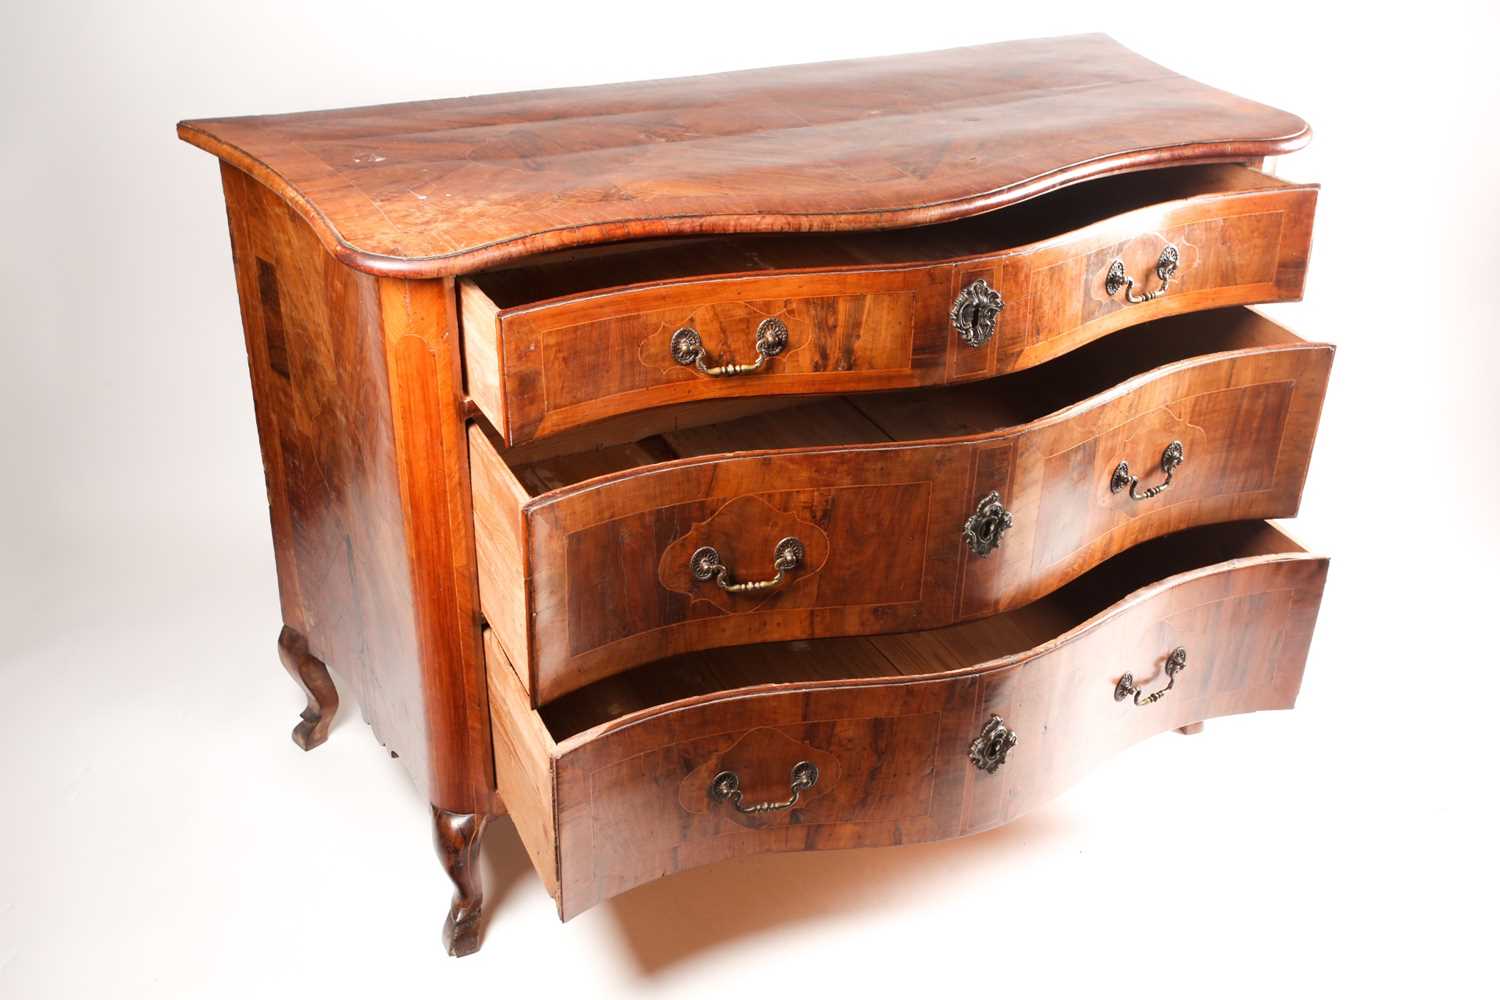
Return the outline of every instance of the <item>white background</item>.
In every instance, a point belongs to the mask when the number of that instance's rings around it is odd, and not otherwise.
[[[899,990],[944,997],[1421,991],[1417,995],[1494,995],[1496,607],[1500,240],[1500,77],[1495,3],[1243,5],[1128,3],[778,5],[769,3],[360,3],[14,3],[0,19],[0,303],[0,996],[487,995],[728,997]],[[1298,113],[1314,124],[1313,146],[1277,164],[1281,176],[1323,183],[1306,301],[1269,310],[1302,335],[1340,345],[1297,536],[1335,559],[1298,711],[1216,721],[1198,738],[1160,737],[1119,756],[1053,804],[1002,830],[943,845],[746,859],[656,882],[560,925],[507,820],[493,823],[484,847],[489,932],[479,955],[452,961],[437,940],[450,889],[431,851],[427,808],[347,703],[327,745],[305,756],[287,738],[301,703],[272,648],[279,625],[268,522],[216,165],[174,138],[176,120],[679,75],[1101,29],[1181,73]]]

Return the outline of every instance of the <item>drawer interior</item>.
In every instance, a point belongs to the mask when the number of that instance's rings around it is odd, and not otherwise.
[[[984,433],[1033,421],[1086,399],[1144,371],[1200,355],[1302,343],[1293,333],[1250,310],[1234,308],[1194,313],[1154,321],[1118,333],[1040,366],[981,382],[951,386],[818,399],[741,400],[717,404],[720,419],[703,422],[686,407],[671,407],[630,417],[612,427],[595,426],[500,452],[522,490],[532,498],[597,477],[670,460],[753,450],[907,442]]]
[[[881,266],[939,261],[992,253],[1058,236],[1127,212],[1156,204],[1215,194],[1294,187],[1240,164],[1208,164],[1132,172],[1076,184],[1001,210],[947,223],[905,229],[845,234],[775,234],[638,241],[538,255],[518,264],[473,276],[472,281],[502,311],[575,294],[638,284],[709,276],[783,270]]]
[[[670,657],[603,679],[566,695],[537,710],[556,743],[626,715],[692,697],[769,684],[917,675],[962,669],[1026,651],[1058,637],[1145,586],[1164,578],[1237,558],[1304,552],[1303,548],[1276,527],[1263,521],[1224,523],[1190,529],[1128,549],[1033,604],[991,617],[923,632],[852,638],[831,638],[730,647]]]

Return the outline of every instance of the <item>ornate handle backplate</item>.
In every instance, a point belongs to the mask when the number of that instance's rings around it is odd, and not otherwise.
[[[710,785],[709,794],[714,801],[731,803],[738,812],[752,815],[788,809],[796,805],[803,792],[815,786],[820,776],[817,766],[805,760],[794,765],[791,771],[789,798],[782,800],[744,805],[739,776],[733,771],[722,771],[717,774]]]
[[[1144,303],[1163,295],[1167,292],[1171,280],[1178,268],[1180,259],[1179,250],[1173,245],[1167,245],[1159,256],[1155,269],[1160,285],[1157,289],[1143,295],[1138,295],[1134,292],[1135,280],[1127,276],[1124,261],[1119,258],[1114,259],[1108,267],[1105,286],[1107,294],[1112,297],[1123,288],[1128,302],[1135,304]]]
[[[1164,451],[1161,458],[1161,468],[1166,477],[1164,481],[1143,491],[1138,490],[1138,478],[1130,473],[1128,461],[1121,461],[1113,472],[1110,485],[1111,493],[1118,493],[1128,488],[1131,499],[1137,501],[1147,500],[1155,497],[1168,489],[1172,482],[1175,469],[1184,463],[1185,459],[1183,447],[1181,441],[1173,441]]]
[[[694,578],[703,582],[713,578],[724,591],[732,593],[745,593],[771,590],[781,585],[785,580],[788,572],[800,566],[805,556],[805,548],[801,541],[792,536],[779,541],[773,552],[774,577],[770,579],[735,583],[731,581],[729,568],[722,560],[718,551],[710,546],[699,547],[690,558],[690,567]]]
[[[976,511],[965,520],[962,534],[965,542],[974,554],[981,557],[985,556],[997,546],[1004,532],[1013,525],[1013,515],[1004,506],[997,491],[992,491],[979,501]]]
[[[670,348],[673,359],[682,365],[694,367],[703,374],[714,377],[727,377],[753,373],[763,368],[771,357],[778,355],[786,348],[789,337],[788,329],[780,319],[768,318],[759,323],[756,333],[757,358],[754,363],[744,364],[730,362],[714,366],[708,365],[701,337],[697,331],[690,327],[679,328],[671,337]]]
[[[1165,697],[1175,684],[1176,675],[1186,667],[1187,654],[1184,647],[1176,647],[1168,656],[1165,667],[1168,682],[1165,687],[1146,695],[1135,686],[1133,674],[1127,673],[1120,678],[1115,689],[1115,700],[1120,701],[1133,696],[1134,704],[1143,707],[1151,704]]]
[[[979,278],[967,285],[954,300],[950,313],[951,322],[961,341],[971,347],[981,347],[994,335],[998,316],[1005,305],[999,292],[989,285],[985,279]]]
[[[977,738],[971,744],[969,750],[969,758],[976,768],[992,774],[1006,762],[1007,753],[1017,744],[1017,735],[1006,727],[1001,717],[993,714]]]

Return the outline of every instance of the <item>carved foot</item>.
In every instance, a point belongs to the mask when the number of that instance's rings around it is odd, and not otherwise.
[[[434,841],[439,857],[456,889],[443,930],[443,940],[448,954],[460,957],[477,951],[480,945],[480,919],[482,911],[482,875],[478,866],[481,838],[488,819],[486,815],[450,813],[433,805]]]
[[[301,714],[302,721],[292,731],[293,741],[305,751],[315,748],[326,740],[339,704],[337,692],[325,665],[309,652],[306,639],[299,633],[288,627],[283,627],[278,640],[279,653],[283,665],[306,695],[307,707]]]
[[[1204,728],[1204,722],[1200,721],[1177,728],[1177,732],[1183,735],[1195,735],[1201,733]]]

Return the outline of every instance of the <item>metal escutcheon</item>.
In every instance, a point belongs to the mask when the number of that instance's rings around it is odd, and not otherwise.
[[[950,313],[951,322],[961,341],[971,347],[982,347],[995,333],[997,319],[1005,304],[1000,294],[983,277],[973,281],[960,292],[953,302]]]
[[[1106,292],[1111,298],[1124,288],[1126,300],[1134,305],[1150,301],[1166,293],[1172,278],[1178,269],[1181,255],[1175,246],[1169,244],[1162,250],[1154,269],[1161,285],[1156,289],[1143,295],[1138,295],[1134,292],[1135,280],[1127,276],[1124,261],[1119,258],[1114,258],[1107,271],[1105,285]]]
[[[971,744],[969,750],[969,758],[976,768],[992,774],[1006,762],[1007,753],[1017,744],[1017,735],[1006,727],[1001,717],[993,714],[977,738]]]
[[[1184,647],[1177,647],[1169,654],[1164,668],[1168,681],[1166,686],[1148,695],[1144,695],[1143,691],[1135,686],[1133,674],[1127,672],[1118,680],[1114,696],[1117,702],[1132,696],[1134,704],[1139,707],[1144,707],[1162,699],[1172,690],[1177,674],[1186,668],[1187,653]]]
[[[788,809],[796,805],[803,792],[815,786],[820,778],[819,770],[815,764],[803,760],[792,767],[790,779],[790,795],[786,800],[756,803],[749,805],[744,805],[739,776],[735,772],[726,770],[718,773],[712,781],[709,791],[711,799],[718,802],[729,801],[738,812],[750,815],[760,814]]]
[[[1004,506],[997,491],[992,491],[979,501],[976,511],[966,519],[962,533],[963,539],[973,553],[981,557],[985,556],[997,546],[1004,532],[1013,526],[1013,515]]]
[[[760,323],[756,332],[757,359],[754,363],[742,364],[730,362],[715,366],[708,365],[700,333],[690,327],[679,328],[672,336],[669,346],[673,359],[681,365],[695,367],[699,372],[712,377],[728,377],[753,373],[763,368],[770,358],[780,354],[788,345],[789,333],[785,324],[777,318],[767,318]]]

